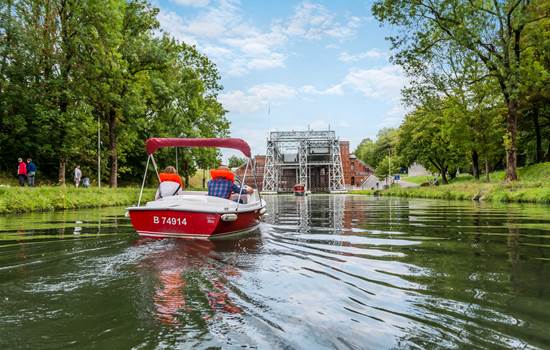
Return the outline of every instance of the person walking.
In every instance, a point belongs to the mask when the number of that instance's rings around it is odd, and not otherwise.
[[[22,158],[18,158],[18,176],[19,184],[20,186],[24,186],[27,178],[27,168],[25,162],[23,162]]]
[[[27,166],[26,164],[27,170],[27,174],[28,186],[30,187],[34,187],[35,185],[36,166],[32,160],[31,158],[27,158]]]
[[[80,165],[79,167],[78,164],[74,170],[74,177],[75,187],[79,187],[82,175],[82,173],[80,169]]]

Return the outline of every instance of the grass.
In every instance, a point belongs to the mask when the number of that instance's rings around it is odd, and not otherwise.
[[[9,176],[5,174],[0,174],[0,214],[71,209],[129,205],[137,203],[140,188],[138,186],[122,187],[116,189],[112,189],[106,186],[100,189],[96,187],[84,188],[75,188],[71,185],[63,186],[53,186],[49,185],[39,186],[33,188],[25,187],[19,187],[17,178],[14,176]],[[203,190],[202,185],[202,170],[200,170],[194,176],[190,178],[189,185],[185,188],[188,190]],[[155,189],[144,189],[144,199],[149,200],[153,198]],[[205,171],[206,181],[210,179],[209,172]]]
[[[139,188],[134,187],[120,188],[115,189],[107,188],[78,188],[62,186],[43,186],[34,188],[24,187],[0,187],[0,214],[39,211],[43,211],[111,206],[130,205],[138,202]],[[154,196],[154,189],[144,189],[144,199],[149,200]]]
[[[431,182],[429,181],[433,180],[433,176],[429,176],[427,175],[425,176],[403,176],[402,175],[401,180],[408,182],[414,183],[419,185],[426,182]]]
[[[450,184],[446,185],[424,187],[408,188],[393,186],[390,189],[377,191],[369,190],[352,191],[353,194],[372,194],[405,197],[466,200],[477,200],[497,202],[506,202],[539,203],[550,204],[550,162],[527,166],[518,170],[519,181],[511,183],[504,183],[504,171],[498,171],[490,174],[490,182],[486,183],[481,180],[475,180],[471,175],[462,175],[453,180]],[[413,177],[413,181],[408,178],[404,178],[403,180],[413,182],[421,177]]]

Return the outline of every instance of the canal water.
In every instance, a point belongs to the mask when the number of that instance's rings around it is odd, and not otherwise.
[[[0,349],[37,348],[44,349],[72,348],[125,349],[219,348],[352,349],[425,348],[550,348],[550,211],[548,206],[506,205],[342,195],[315,195],[308,197],[268,196],[268,215],[258,230],[241,239],[228,241],[147,240],[138,238],[121,208],[0,216]]]

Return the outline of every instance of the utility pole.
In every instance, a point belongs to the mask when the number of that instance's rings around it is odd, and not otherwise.
[[[389,158],[388,175],[388,181],[391,186],[391,148],[388,149]]]
[[[101,186],[101,177],[100,179],[101,173],[101,161],[100,148],[101,144],[100,135],[100,116],[98,113],[98,133],[97,137],[98,141],[97,146],[98,166],[97,180],[98,184],[98,188],[102,187]]]

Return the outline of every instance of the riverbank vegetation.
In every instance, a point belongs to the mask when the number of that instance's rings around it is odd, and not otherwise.
[[[63,186],[44,186],[35,188],[23,187],[0,187],[0,214],[37,211],[45,211],[69,209],[131,205],[137,203],[140,189],[136,187],[119,188],[115,189],[111,188],[78,188]],[[154,189],[149,188],[144,190],[144,200],[151,200],[154,195]]]
[[[144,140],[150,137],[220,137],[228,135],[229,125],[224,110],[217,97],[222,88],[218,71],[213,62],[194,47],[176,40],[160,30],[157,17],[159,9],[144,0],[76,1],[52,0],[0,1],[0,171],[16,175],[17,157],[32,157],[38,167],[38,179],[64,184],[66,173],[79,164],[84,175],[97,184],[97,167],[101,165],[100,179],[116,188],[120,179],[124,183],[139,181],[145,164]],[[194,174],[197,168],[209,166],[217,162],[218,155],[215,150],[199,150],[179,149],[178,171],[186,178]],[[161,167],[175,158],[175,150],[162,150],[156,158]]]
[[[518,180],[517,168],[550,160],[550,3],[544,0],[479,2],[475,1],[436,1],[376,0],[373,6],[373,14],[381,23],[394,27],[394,33],[390,38],[394,63],[401,66],[410,83],[402,92],[404,104],[410,109],[399,129],[381,129],[376,140],[364,139],[355,152],[358,157],[377,169],[377,173],[393,173],[390,164],[404,168],[416,162],[434,173],[439,173],[443,184],[454,178],[457,173],[469,172],[478,180],[484,172],[485,181],[491,183],[491,171],[503,169],[503,180],[509,182]],[[522,184],[499,187],[496,191],[504,192]]]
[[[454,178],[449,184],[437,186],[409,187],[401,187],[395,184],[390,188],[386,190],[370,190],[352,191],[351,194],[362,194],[407,197],[442,199],[474,200],[500,202],[517,202],[550,204],[550,163],[542,163],[518,169],[519,181],[509,182],[504,182],[506,174],[505,171],[498,171],[490,174],[491,181],[487,182],[481,181],[470,175],[462,175]],[[406,181],[415,182],[405,177]],[[423,177],[416,177],[417,180]]]

